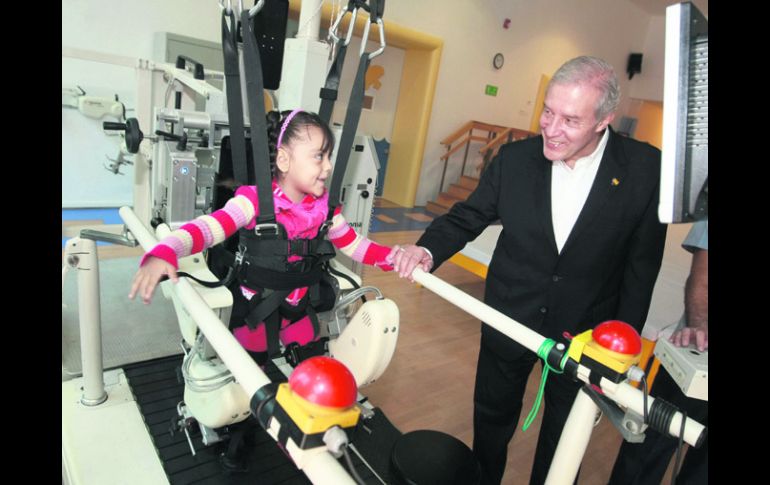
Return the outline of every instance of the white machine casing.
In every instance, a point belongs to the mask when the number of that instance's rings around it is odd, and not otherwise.
[[[382,375],[392,358],[397,342],[399,330],[399,311],[397,306],[391,299],[369,300],[362,305],[337,339],[329,342],[329,351],[331,356],[346,365],[353,375],[359,388],[372,383]]]
[[[686,396],[702,400],[708,401],[708,351],[701,352],[692,344],[687,347],[676,347],[666,338],[660,338],[657,342],[654,353],[663,366]]]
[[[184,400],[188,409],[198,422],[210,428],[217,428],[241,421],[249,415],[249,398],[237,382],[232,381],[217,389],[204,391],[195,390],[189,385],[185,385]],[[171,298],[178,318],[180,331],[185,341],[191,348],[193,354],[187,357],[192,359],[189,368],[189,378],[196,380],[206,379],[229,371],[223,362],[205,344],[199,349],[196,343],[199,330],[191,316],[181,303],[175,293],[168,287],[174,283],[167,281],[161,284],[165,297]],[[232,307],[232,295],[226,287],[209,288],[194,284],[196,290],[223,322],[229,321]],[[216,281],[217,277],[207,268],[203,255],[198,254],[179,259],[179,271],[184,271],[204,281]],[[161,238],[170,233],[167,225],[159,225],[156,234]]]
[[[232,381],[217,389],[206,391],[193,390],[190,385],[185,385],[184,402],[188,409],[198,422],[210,428],[215,429],[242,421],[250,415],[249,399],[242,387],[237,382]],[[197,379],[203,379],[216,376],[228,369],[218,357],[207,360],[203,360],[193,349],[192,361],[189,368],[190,375]]]
[[[342,207],[342,214],[350,226],[363,236],[368,236],[373,213],[376,185],[380,164],[372,136],[359,134],[355,136],[353,147],[343,179],[340,196]],[[343,254],[338,253],[337,259],[359,276],[362,275],[364,265],[355,261]],[[331,156],[332,162],[336,159],[338,147],[342,132],[341,127],[332,127],[336,141],[335,148]],[[327,189],[331,184],[332,178],[327,179]]]

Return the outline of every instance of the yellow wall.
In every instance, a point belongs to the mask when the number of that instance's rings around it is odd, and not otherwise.
[[[539,85],[537,95],[533,109],[533,113],[530,126],[529,131],[535,133],[540,133],[539,119],[541,115],[547,87],[551,77],[542,73]]]
[[[638,119],[633,138],[646,142],[660,149],[662,146],[662,133],[663,107],[661,102],[653,101],[642,101],[639,107],[637,118]]]

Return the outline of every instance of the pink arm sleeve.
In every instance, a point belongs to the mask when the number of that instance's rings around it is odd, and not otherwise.
[[[393,271],[393,266],[385,261],[387,255],[391,252],[391,248],[387,246],[381,245],[359,234],[351,227],[348,224],[341,213],[341,208],[338,207],[333,218],[332,226],[328,233],[329,240],[346,255],[358,262],[379,267],[385,271]]]
[[[141,267],[149,256],[157,257],[166,261],[178,269],[178,259],[193,254],[200,252],[223,241],[254,219],[255,215],[254,205],[249,198],[241,194],[241,188],[235,196],[229,200],[222,209],[216,211],[209,215],[203,215],[182,226],[164,238],[144,256],[140,262]]]

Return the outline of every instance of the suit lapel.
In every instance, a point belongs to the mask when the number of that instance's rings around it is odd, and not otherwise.
[[[624,155],[616,133],[610,127],[610,135],[595,178],[586,201],[561,252],[562,255],[590,224],[616,192],[619,186],[623,183],[627,169]]]
[[[543,156],[542,146],[531,165],[530,163],[530,173],[533,178],[535,217],[538,221],[545,236],[547,244],[554,254],[558,254],[558,250],[555,239],[555,235],[553,230],[551,196],[551,171],[552,163]]]

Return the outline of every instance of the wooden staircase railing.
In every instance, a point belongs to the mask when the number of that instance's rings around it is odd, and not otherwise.
[[[501,132],[493,139],[479,150],[479,153],[484,157],[484,161],[481,170],[483,172],[491,160],[496,154],[502,144],[527,138],[532,136],[536,136],[538,134],[528,131],[515,128],[508,128]]]
[[[471,120],[440,142],[446,146],[447,152],[440,158],[444,163],[440,185],[440,194],[436,200],[427,202],[426,209],[436,214],[444,214],[457,202],[466,199],[479,183],[477,178],[463,175],[465,170],[469,150],[470,142],[487,142],[479,151],[484,157],[481,172],[485,169],[491,159],[503,143],[528,137],[536,134],[527,131]],[[465,149],[459,183],[452,183],[445,193],[444,188],[445,177],[449,158],[464,147]],[[484,136],[474,135],[473,130],[486,131]]]
[[[446,146],[447,152],[440,158],[444,163],[440,185],[440,192],[443,191],[446,171],[449,157],[464,147],[465,151],[463,159],[463,164],[460,173],[463,174],[465,169],[470,145],[472,141],[483,142],[488,142],[494,139],[496,135],[505,131],[506,127],[471,120],[440,142],[442,144]],[[473,129],[487,132],[485,136],[473,135]],[[459,138],[465,135],[462,139]]]

